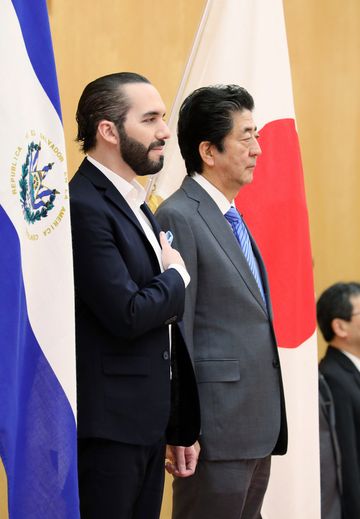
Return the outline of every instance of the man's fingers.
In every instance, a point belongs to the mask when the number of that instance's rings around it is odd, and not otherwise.
[[[166,236],[165,232],[161,231],[160,234],[160,242],[162,249],[170,248],[171,247],[168,242]]]
[[[169,446],[167,447],[165,467],[168,473],[173,475],[175,477],[182,477],[180,478],[188,477],[193,475],[195,471],[197,463],[199,450],[199,445],[194,445],[189,447],[175,446]]]
[[[186,468],[185,449],[184,447],[177,447],[176,450],[176,462],[178,470],[181,474],[186,472]]]
[[[192,474],[196,471],[195,470],[197,464],[196,459],[192,458],[188,461],[186,469],[188,473]]]
[[[167,462],[166,461],[165,467],[166,471],[170,474],[174,476],[175,476],[177,471],[176,467],[173,463]]]

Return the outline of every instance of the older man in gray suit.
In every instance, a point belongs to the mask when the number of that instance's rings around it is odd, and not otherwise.
[[[195,367],[200,395],[202,416],[201,455],[196,474],[186,480],[174,480],[173,519],[258,519],[269,477],[271,454],[285,454],[287,446],[287,429],[280,366],[272,319],[272,311],[266,271],[258,248],[234,204],[234,199],[241,188],[252,181],[257,158],[261,152],[252,113],[254,105],[251,95],[241,87],[230,85],[199,88],[184,101],[180,111],[178,129],[179,144],[188,174],[180,189],[162,204],[156,215],[164,229],[170,229],[174,235],[174,246],[181,252],[191,276],[191,282],[187,289],[184,319],[187,340]]]

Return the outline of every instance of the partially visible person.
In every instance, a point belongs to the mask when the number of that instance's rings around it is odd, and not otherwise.
[[[118,73],[99,78],[87,85],[80,99],[77,112],[78,139],[86,156],[70,184],[76,306],[76,340],[78,396],[78,455],[81,519],[155,519],[159,518],[163,489],[166,441],[171,444],[168,469],[181,478],[194,473],[198,451],[193,445],[199,433],[199,407],[194,373],[179,323],[183,315],[185,292],[189,277],[180,254],[170,246],[145,202],[145,192],[134,177],[156,173],[162,168],[164,147],[170,133],[164,119],[165,106],[158,92],[145,77],[133,73]]]
[[[245,89],[237,85],[221,85],[199,88],[186,98],[180,110],[178,128],[179,146],[186,165],[188,175],[179,189],[160,206],[157,215],[162,227],[173,231],[175,247],[181,252],[192,279],[186,290],[184,321],[186,337],[195,367],[201,402],[202,427],[200,460],[195,474],[191,478],[174,480],[173,519],[259,519],[264,495],[268,484],[272,454],[285,454],[287,447],[287,427],[280,365],[273,324],[271,300],[265,266],[256,243],[234,204],[238,192],[252,182],[257,159],[261,152],[256,125],[253,118],[254,100]]]
[[[335,411],[334,404],[330,389],[323,375],[319,371],[319,428],[320,450],[320,466],[321,488],[321,519],[342,519],[341,504],[342,481],[341,474],[341,458],[335,425]]]
[[[360,519],[360,513],[360,284],[355,282],[336,283],[323,292],[317,303],[317,320],[324,339],[329,343],[325,357],[320,361],[320,371],[323,375],[331,391],[335,409],[335,424],[341,455],[341,469],[343,489],[342,501],[343,519]]]

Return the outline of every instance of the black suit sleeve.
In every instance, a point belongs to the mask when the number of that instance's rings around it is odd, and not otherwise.
[[[344,519],[360,519],[360,453],[358,449],[358,437],[359,433],[358,412],[356,408],[359,404],[353,400],[354,390],[358,387],[352,388],[353,381],[351,373],[346,373],[348,380],[342,380],[342,378],[333,377],[328,375],[327,380],[333,396],[335,407],[336,428],[342,459],[343,499]]]
[[[173,268],[156,275],[149,258],[153,252],[145,237],[142,237],[132,224],[125,220],[122,231],[121,226],[104,207],[94,207],[85,201],[73,198],[71,202],[71,212],[74,258],[75,284],[76,294],[110,333],[118,337],[132,339],[142,335],[150,330],[167,324],[170,319],[173,323],[183,317],[185,290],[184,283],[179,273]]]

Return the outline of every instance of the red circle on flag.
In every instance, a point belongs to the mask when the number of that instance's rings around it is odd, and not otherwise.
[[[297,347],[313,334],[316,326],[315,315],[315,302],[308,218],[305,195],[302,166],[298,139],[294,119],[282,119],[267,124],[260,132],[259,142],[263,153],[258,159],[252,184],[243,188],[236,199],[236,203],[260,249],[268,272],[274,316],[274,326],[279,346],[290,348]]]

